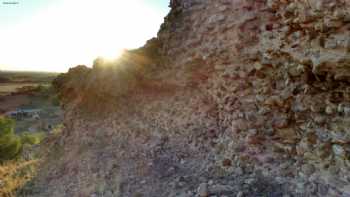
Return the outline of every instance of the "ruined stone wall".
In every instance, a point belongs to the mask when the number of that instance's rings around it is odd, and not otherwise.
[[[350,94],[349,90],[350,0],[172,0],[172,8],[157,36],[160,62],[148,61],[141,66],[152,68],[142,74],[148,77],[137,76],[132,79],[138,81],[121,96],[113,92],[120,90],[121,71],[113,67],[104,71],[93,69],[82,81],[83,85],[78,87],[71,83],[62,87],[63,96],[73,90],[76,99],[70,98],[65,105],[66,111],[66,131],[60,142],[60,156],[37,181],[47,189],[39,189],[40,196],[180,196],[301,196],[350,196],[350,146]],[[126,60],[123,65],[135,64],[135,60]]]

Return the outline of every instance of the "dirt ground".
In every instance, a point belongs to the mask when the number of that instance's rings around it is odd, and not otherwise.
[[[0,115],[4,115],[6,112],[15,110],[19,107],[30,103],[30,100],[28,95],[10,95],[6,96],[0,96]]]

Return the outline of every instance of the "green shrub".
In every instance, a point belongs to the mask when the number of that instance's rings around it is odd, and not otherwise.
[[[5,160],[12,159],[17,156],[20,151],[22,147],[21,139],[17,136],[14,133],[14,129],[15,123],[13,120],[6,118],[0,118],[0,160]]]
[[[22,146],[21,139],[17,136],[13,134],[9,135],[6,135],[1,137],[0,140],[0,160],[9,160],[14,158],[20,153]]]
[[[31,133],[25,132],[20,135],[20,136],[22,144],[26,144],[35,145],[40,143],[46,136],[47,135],[43,132]]]
[[[27,144],[32,145],[39,144],[45,137],[45,133],[39,132],[41,133],[26,133],[28,132],[23,133],[19,136],[14,133],[14,129],[15,123],[12,119],[4,118],[0,118],[0,161],[9,160],[14,159],[21,152],[23,145],[23,144]]]
[[[61,105],[60,104],[60,101],[58,97],[58,95],[55,95],[50,98],[52,105],[57,106]]]
[[[5,118],[0,118],[0,160],[7,160],[12,159],[17,156],[20,151],[21,151],[22,145],[21,139],[14,133],[14,127],[15,123],[13,120]]]
[[[52,95],[53,91],[53,89],[51,85],[43,85],[41,84],[37,86],[35,90],[37,92],[42,96],[45,97],[50,97],[48,96]]]
[[[58,136],[62,134],[64,126],[62,125],[64,124],[58,124],[60,125],[56,125],[51,131],[51,134],[55,136]]]
[[[13,133],[14,133],[14,131],[15,121],[11,119],[7,118],[1,118],[0,116],[0,138],[3,135],[7,135]]]

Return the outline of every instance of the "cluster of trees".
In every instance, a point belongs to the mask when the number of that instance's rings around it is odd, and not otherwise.
[[[0,161],[4,161],[13,159],[17,157],[21,152],[24,144],[28,144],[32,145],[40,143],[40,141],[44,138],[44,134],[42,133],[29,133],[25,132],[19,135],[14,132],[15,122],[14,120],[8,118],[0,117]]]

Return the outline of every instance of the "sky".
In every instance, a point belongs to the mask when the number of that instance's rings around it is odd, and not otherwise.
[[[123,49],[129,49],[141,47],[149,38],[155,37],[160,26],[169,10],[168,5],[170,0],[0,0],[0,70],[21,70],[66,72],[71,67],[82,64],[90,66],[96,57],[114,58],[118,56]]]

